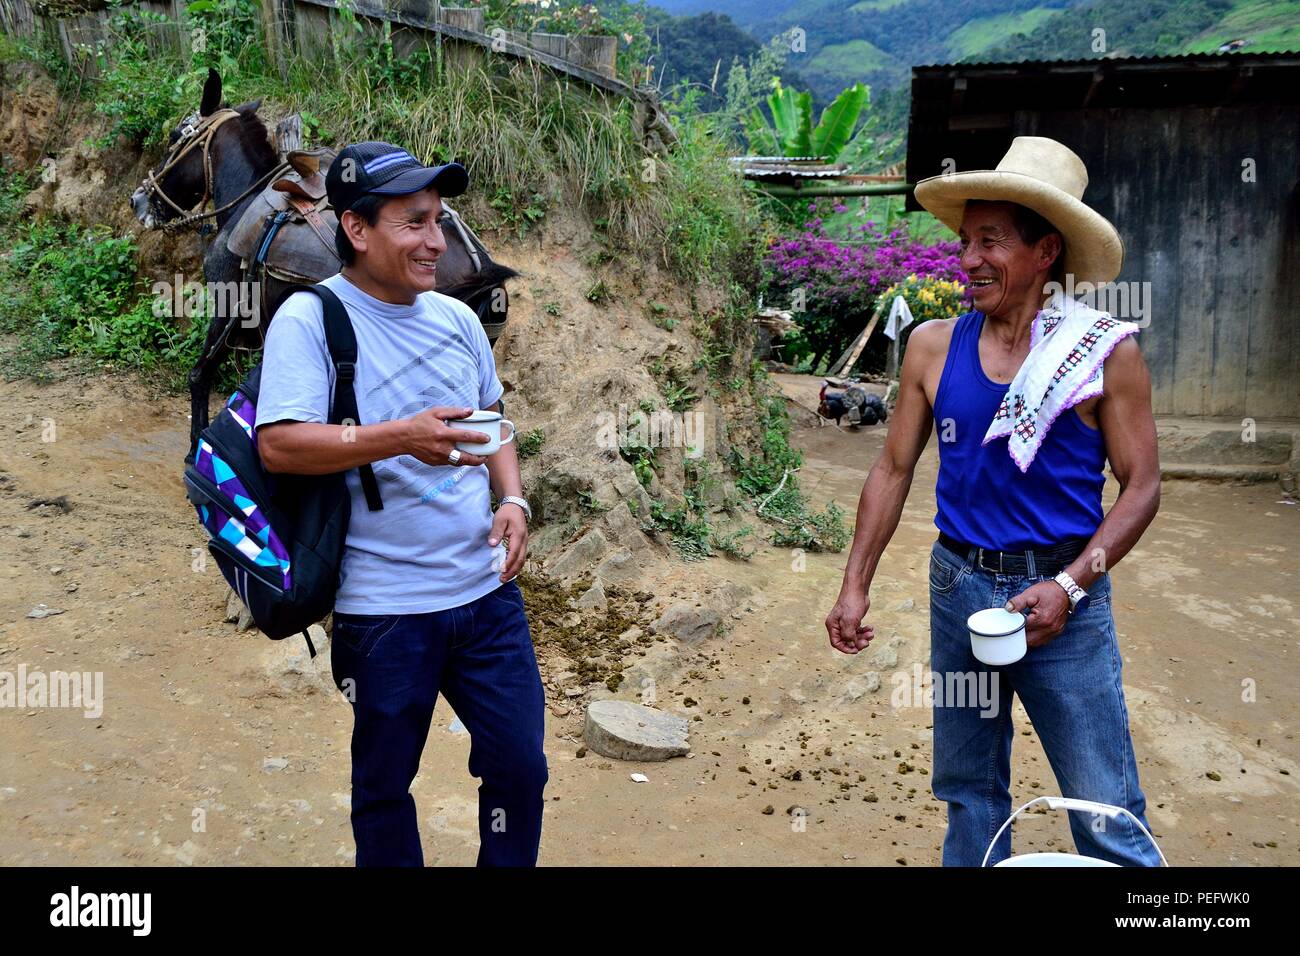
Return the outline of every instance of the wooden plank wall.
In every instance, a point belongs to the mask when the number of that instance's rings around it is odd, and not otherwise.
[[[353,7],[364,24],[375,25],[379,21],[366,15],[367,9],[391,19],[398,49],[404,52],[422,45],[429,50],[437,45],[437,34],[419,25],[441,23],[481,35],[485,28],[484,9],[445,7],[437,0],[361,0]],[[260,0],[258,14],[263,22],[272,56],[282,44],[287,48],[291,39],[299,55],[315,57],[332,55],[332,4],[293,0]],[[617,37],[570,37],[554,34],[510,34],[510,41],[556,56],[577,67],[612,79],[616,78]],[[100,9],[53,22],[65,59],[75,63],[86,59],[79,46],[92,48],[107,36],[108,10]],[[189,48],[188,25],[184,24],[185,4],[179,0],[139,0],[137,6],[167,15],[175,22],[157,29],[159,48]],[[13,36],[32,37],[42,26],[27,0],[0,0],[0,27]],[[480,63],[482,47],[455,40],[452,62]]]
[[[0,0],[0,27],[13,36],[31,39],[43,31],[47,32],[58,45],[66,61],[90,76],[98,74],[100,57],[111,64],[113,57],[109,22],[112,11],[102,8],[59,19],[50,19],[37,15],[27,0]],[[187,48],[188,32],[184,2],[180,0],[140,0],[134,5],[139,9],[167,17],[170,22],[150,25],[147,35],[150,50],[157,52]]]
[[[311,5],[294,3],[292,8],[294,25],[293,36],[297,55],[308,60],[318,60],[327,59],[333,56],[333,47],[331,37],[333,12],[326,8]]]
[[[545,53],[561,58],[566,58],[566,35],[540,32],[535,32],[526,37],[516,41],[530,46]]]
[[[26,0],[0,0],[0,26],[8,35],[24,38],[30,38],[36,36],[37,26],[35,16]]]
[[[1238,106],[1226,108],[1185,108],[1173,110],[1088,110],[1058,113],[1016,114],[1014,133],[1055,137],[1079,154],[1088,166],[1091,181],[1083,199],[1114,223],[1126,245],[1126,262],[1119,281],[1151,282],[1151,325],[1138,334],[1151,373],[1156,413],[1264,418],[1300,416],[1300,175],[1294,146],[1300,139],[1300,115],[1282,106]],[[1254,159],[1256,182],[1242,182],[1242,160]]]
[[[565,58],[576,65],[606,75],[612,76],[616,75],[617,38],[610,36],[584,36],[576,35],[567,37]]]

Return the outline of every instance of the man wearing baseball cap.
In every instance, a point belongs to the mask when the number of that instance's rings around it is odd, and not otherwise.
[[[537,861],[547,769],[543,749],[543,693],[519,586],[513,580],[526,559],[528,510],[513,443],[485,458],[456,449],[456,442],[486,442],[486,436],[449,424],[478,410],[501,411],[502,388],[482,323],[467,305],[435,291],[438,259],[447,248],[440,227],[442,199],[464,193],[469,179],[461,164],[425,166],[404,149],[377,141],[344,147],[326,173],[327,195],[339,218],[335,241],[343,270],[322,282],[345,304],[358,341],[354,386],[361,425],[327,425],[334,380],[319,297],[303,292],[289,296],[274,316],[266,338],[258,406],[258,448],[268,471],[299,474],[346,473],[353,503],[335,607],[331,659],[334,681],[353,706],[351,817],[358,865],[423,865],[412,785],[440,692],[471,735],[470,773],[479,779],[480,865],[532,865]],[[383,508],[369,510],[357,467],[372,464]],[[497,495],[498,511],[491,511],[490,489]]]

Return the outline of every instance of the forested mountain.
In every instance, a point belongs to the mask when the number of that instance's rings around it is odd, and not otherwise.
[[[647,30],[655,50],[652,59],[662,89],[666,90],[684,81],[700,88],[705,109],[716,107],[725,93],[729,69],[737,58],[743,63],[760,49],[759,41],[725,15],[709,12],[691,16],[675,16],[654,8],[647,8],[646,19]],[[807,84],[792,61],[781,73],[784,84],[798,88],[806,88]]]
[[[1123,55],[1159,55],[1215,51],[1227,43],[1243,52],[1300,49],[1300,3],[1277,0],[784,0],[655,0],[655,5],[675,15],[708,13],[725,15],[760,42],[795,27],[803,31],[804,50],[790,53],[789,67],[801,73],[822,103],[854,81],[864,81],[878,90],[904,84],[913,65],[968,60],[1071,58]]]

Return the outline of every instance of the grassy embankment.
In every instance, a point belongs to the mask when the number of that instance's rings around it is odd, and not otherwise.
[[[748,324],[761,249],[772,226],[749,189],[728,170],[725,157],[734,149],[688,101],[669,108],[679,142],[664,156],[647,153],[630,102],[556,79],[549,71],[498,56],[453,68],[425,48],[399,55],[387,31],[364,30],[345,9],[332,56],[313,62],[295,58],[283,76],[266,55],[252,2],[222,0],[190,6],[191,18],[206,31],[203,53],[151,52],[148,33],[176,26],[126,7],[113,16],[112,60],[93,81],[82,78],[52,49],[0,37],[0,59],[37,61],[55,77],[63,96],[103,116],[103,145],[125,140],[157,155],[175,123],[197,105],[209,65],[220,70],[228,103],[260,98],[283,111],[302,112],[309,142],[334,143],[375,138],[402,143],[426,161],[455,159],[466,163],[476,187],[475,222],[520,233],[544,228],[548,211],[561,208],[587,216],[595,234],[615,252],[657,259],[685,283],[711,283],[728,291],[729,305],[716,314],[695,316],[685,333],[698,335],[707,358],[696,365],[711,381],[745,388],[762,411],[764,446],[732,455],[733,478],[746,495],[768,496],[799,457],[788,445],[789,424],[763,373],[747,361]],[[22,199],[36,183],[36,170],[0,169],[0,319],[0,375],[42,377],[52,358],[70,356],[94,364],[138,371],[178,389],[202,342],[204,321],[181,321],[157,304],[135,269],[135,240],[98,226],[25,217]],[[842,546],[843,530],[837,515],[808,515],[794,475],[764,512],[784,519],[782,538],[811,546]],[[665,503],[652,519],[683,551],[744,553],[708,530],[703,507],[690,496],[681,504]]]

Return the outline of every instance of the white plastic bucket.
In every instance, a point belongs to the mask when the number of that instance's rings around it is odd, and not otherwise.
[[[1026,616],[1020,612],[1011,612],[1000,607],[981,610],[969,616],[968,621],[972,652],[976,659],[989,666],[1003,666],[1016,662],[1025,656],[1027,649],[1025,630]]]
[[[1058,852],[1038,852],[1010,857],[996,864],[995,867],[1118,867],[1118,864],[1092,857]]]
[[[1014,812],[1001,826],[987,848],[981,867],[987,866],[989,858],[999,838],[1016,817],[1034,805],[1045,802],[1051,810],[1074,810],[1104,815],[1110,819],[1116,819],[1122,814],[1127,815],[1151,842],[1159,855],[1163,866],[1168,867],[1168,862],[1152,835],[1136,816],[1126,809],[1098,802],[1079,799],[1049,796],[1042,796],[1028,802]],[[1119,867],[1115,863],[1081,855],[1056,852],[1037,852],[1008,858],[993,865],[997,867]]]

